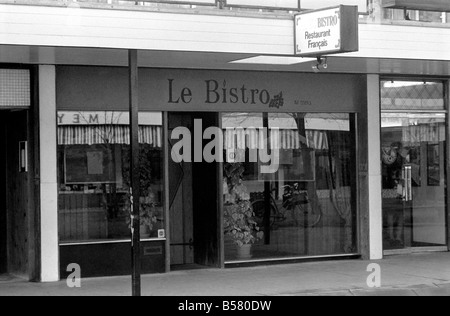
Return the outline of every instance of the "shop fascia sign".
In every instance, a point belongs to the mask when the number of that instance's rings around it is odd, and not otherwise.
[[[201,98],[202,102],[207,105],[225,104],[237,104],[260,105],[264,105],[270,108],[276,108],[278,109],[284,106],[283,90],[276,93],[272,93],[267,89],[262,88],[250,87],[244,83],[235,86],[231,85],[225,80],[221,81],[213,79],[208,79],[203,81],[203,93],[194,93],[200,91],[192,89],[188,86],[180,87],[175,79],[168,79],[168,103],[173,105],[182,104],[186,105],[191,103],[196,99]]]
[[[300,13],[295,16],[295,55],[302,57],[320,57],[325,55],[354,52],[359,50],[358,18],[359,20],[358,6],[346,6],[342,5],[340,6]]]

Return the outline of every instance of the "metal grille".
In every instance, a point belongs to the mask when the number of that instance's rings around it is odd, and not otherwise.
[[[29,70],[13,69],[0,69],[0,108],[6,108],[29,107],[31,103],[30,98],[30,74]]]
[[[381,106],[382,110],[443,110],[445,109],[444,94],[444,86],[442,82],[423,82],[401,81],[381,81]]]

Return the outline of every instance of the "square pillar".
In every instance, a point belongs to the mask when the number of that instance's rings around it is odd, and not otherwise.
[[[378,75],[367,75],[367,103],[362,106],[358,124],[359,138],[359,157],[360,211],[360,250],[364,259],[369,260],[377,260],[383,258],[383,244],[382,185],[380,153],[381,143],[380,137],[381,133],[380,100],[380,79]]]
[[[40,107],[39,120],[40,168],[40,206],[41,256],[41,282],[50,282],[59,281],[59,249],[58,226],[58,194],[57,171],[57,130],[56,107],[56,71],[55,66],[47,65],[39,66],[39,103]]]

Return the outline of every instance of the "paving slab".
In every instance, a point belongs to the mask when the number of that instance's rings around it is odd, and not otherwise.
[[[352,290],[351,292],[353,295],[358,297],[371,296],[389,297],[396,296],[418,296],[416,292],[414,290],[410,289],[381,289],[377,290]]]
[[[445,297],[450,296],[450,287],[446,287],[448,288],[424,288],[414,289],[414,292],[419,296],[426,296],[424,297],[430,296],[434,296]]]
[[[300,293],[297,295],[294,296],[305,297],[313,296],[322,297],[350,297],[354,296],[352,292],[349,290],[345,290],[347,291],[340,291],[328,292],[308,293]]]
[[[148,296],[337,296],[431,296],[448,296],[450,291],[450,253],[436,253],[438,254],[396,256],[377,261],[349,260],[261,266],[247,268],[194,270],[142,276],[142,294]],[[47,284],[32,283],[6,278],[4,283],[0,281],[0,296],[39,295],[72,296],[98,296],[102,295],[129,296],[131,292],[131,280],[129,276],[123,277],[82,279],[82,289],[69,289],[64,281]],[[379,263],[381,271],[382,289],[370,289],[367,284],[368,273],[367,268],[370,263]]]

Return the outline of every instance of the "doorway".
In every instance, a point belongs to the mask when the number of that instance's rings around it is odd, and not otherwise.
[[[218,171],[220,167],[217,163],[207,163],[202,156],[201,161],[194,161],[194,152],[200,143],[202,149],[211,140],[201,140],[205,128],[218,126],[218,113],[169,113],[168,118],[169,140],[169,173],[168,177],[169,185],[171,258],[172,269],[185,269],[207,267],[220,267],[219,250],[219,208]],[[171,139],[172,131],[181,127],[190,132],[191,138],[188,142],[191,146],[190,160],[178,162],[171,157],[172,150],[181,139]],[[185,147],[177,153],[186,154]]]
[[[383,244],[386,254],[431,250],[447,250],[446,216],[446,113],[415,113],[382,113],[382,132],[381,136],[382,148],[383,206]]]
[[[7,226],[6,203],[6,151],[1,149],[0,154],[0,274],[7,273]],[[0,148],[6,148],[6,124],[5,117],[7,113],[6,111],[0,111]]]

